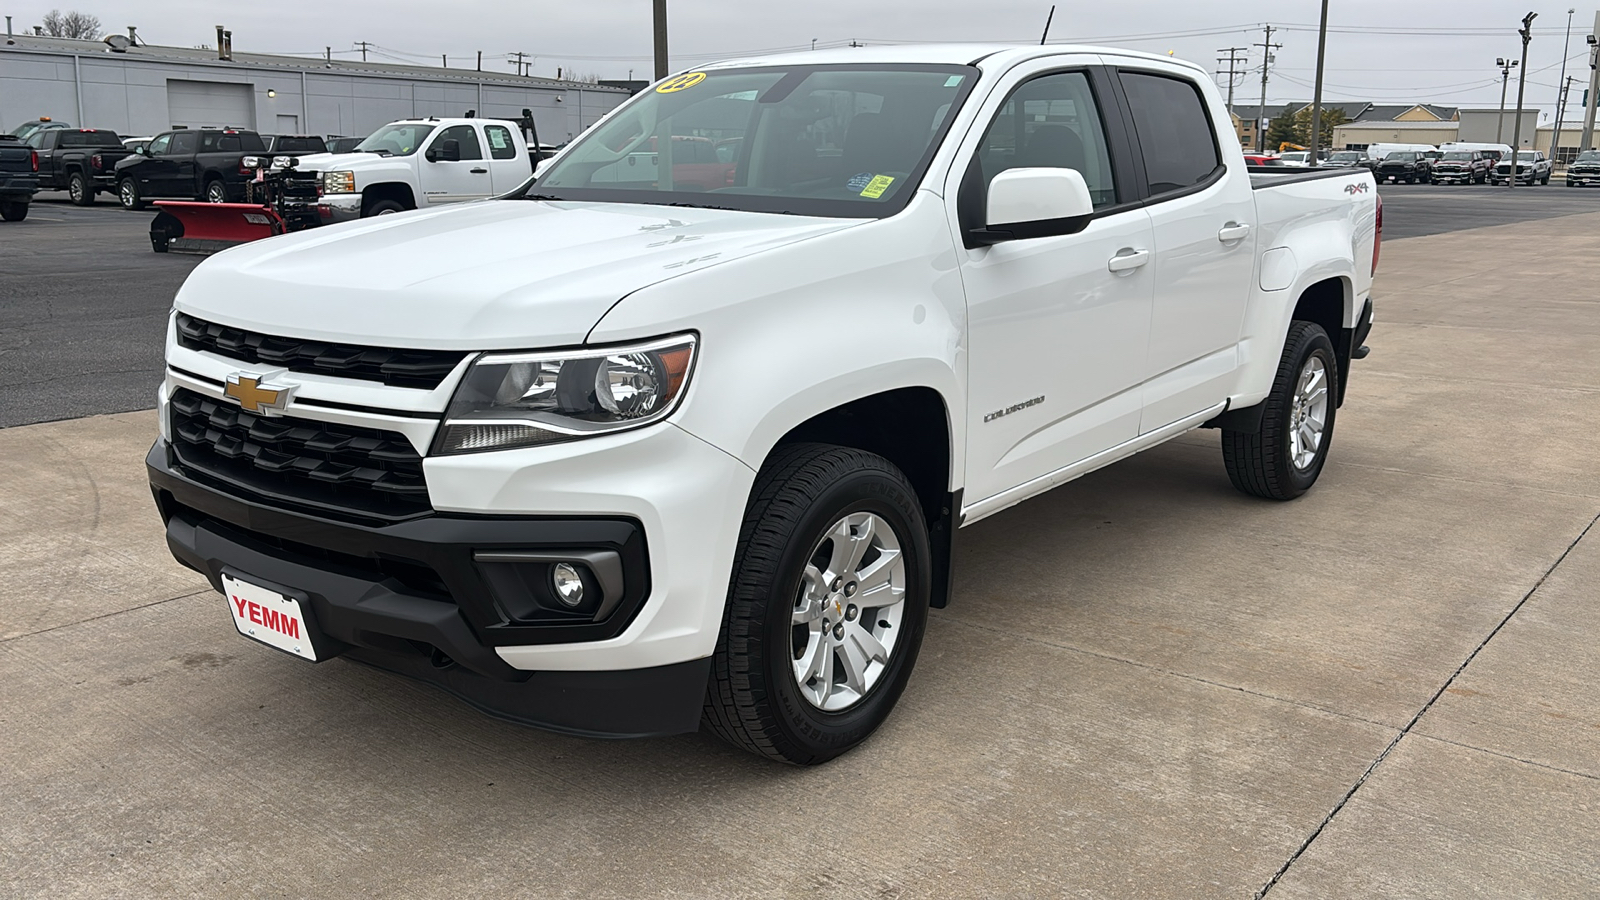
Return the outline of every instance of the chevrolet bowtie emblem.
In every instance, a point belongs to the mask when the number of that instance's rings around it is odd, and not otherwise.
[[[258,376],[236,373],[227,377],[224,389],[224,395],[236,401],[245,411],[259,414],[272,415],[280,412],[286,406],[292,387],[274,387],[262,385]]]

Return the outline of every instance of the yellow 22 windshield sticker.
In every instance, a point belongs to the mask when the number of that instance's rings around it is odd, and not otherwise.
[[[878,175],[872,179],[860,193],[863,198],[877,199],[881,197],[893,182],[895,178],[891,176]]]
[[[703,72],[694,72],[679,75],[669,79],[656,88],[657,93],[671,93],[680,91],[697,85],[708,76]]]

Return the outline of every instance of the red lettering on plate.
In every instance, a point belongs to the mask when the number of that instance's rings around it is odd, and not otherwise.
[[[239,617],[244,617],[245,613],[246,601],[234,595],[230,597],[238,612]]]
[[[264,624],[261,614],[263,610],[261,606],[254,602],[248,602],[248,617],[251,622],[260,625]]]
[[[279,623],[279,614],[277,611],[263,607],[263,625],[268,628],[275,631],[283,631]]]
[[[285,627],[280,629],[285,635],[298,640],[300,637],[300,632],[298,619],[285,614],[281,620]]]

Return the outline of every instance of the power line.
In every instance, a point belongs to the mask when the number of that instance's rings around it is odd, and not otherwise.
[[[1257,120],[1258,152],[1265,152],[1265,131],[1266,107],[1270,67],[1275,60],[1274,49],[1281,49],[1283,45],[1274,43],[1272,37],[1275,28],[1272,24],[1263,25],[1264,33],[1264,41],[1254,45],[1262,48],[1261,81],[1261,102]]]

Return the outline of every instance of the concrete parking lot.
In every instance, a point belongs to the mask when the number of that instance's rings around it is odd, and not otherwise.
[[[96,394],[103,374],[153,390],[164,307],[192,260],[154,256],[140,238],[147,216],[42,204],[21,230],[0,231],[16,266],[0,297],[0,425],[115,412],[0,430],[0,871],[12,896],[778,897],[1539,898],[1600,896],[1600,607],[1600,462],[1592,434],[1600,416],[1600,191],[1390,188],[1372,356],[1358,365],[1322,482],[1293,504],[1255,502],[1229,487],[1214,432],[1195,432],[962,531],[952,606],[933,615],[916,675],[888,726],[857,751],[815,770],[778,767],[701,736],[605,743],[546,734],[486,719],[436,690],[339,660],[312,667],[236,636],[220,597],[168,557],[141,465],[157,425],[136,394]],[[147,265],[139,277],[105,278],[84,298],[45,259],[85,272]],[[59,380],[52,352],[65,341],[79,368]],[[55,247],[95,237],[97,252]],[[95,344],[117,347],[102,368]]]

